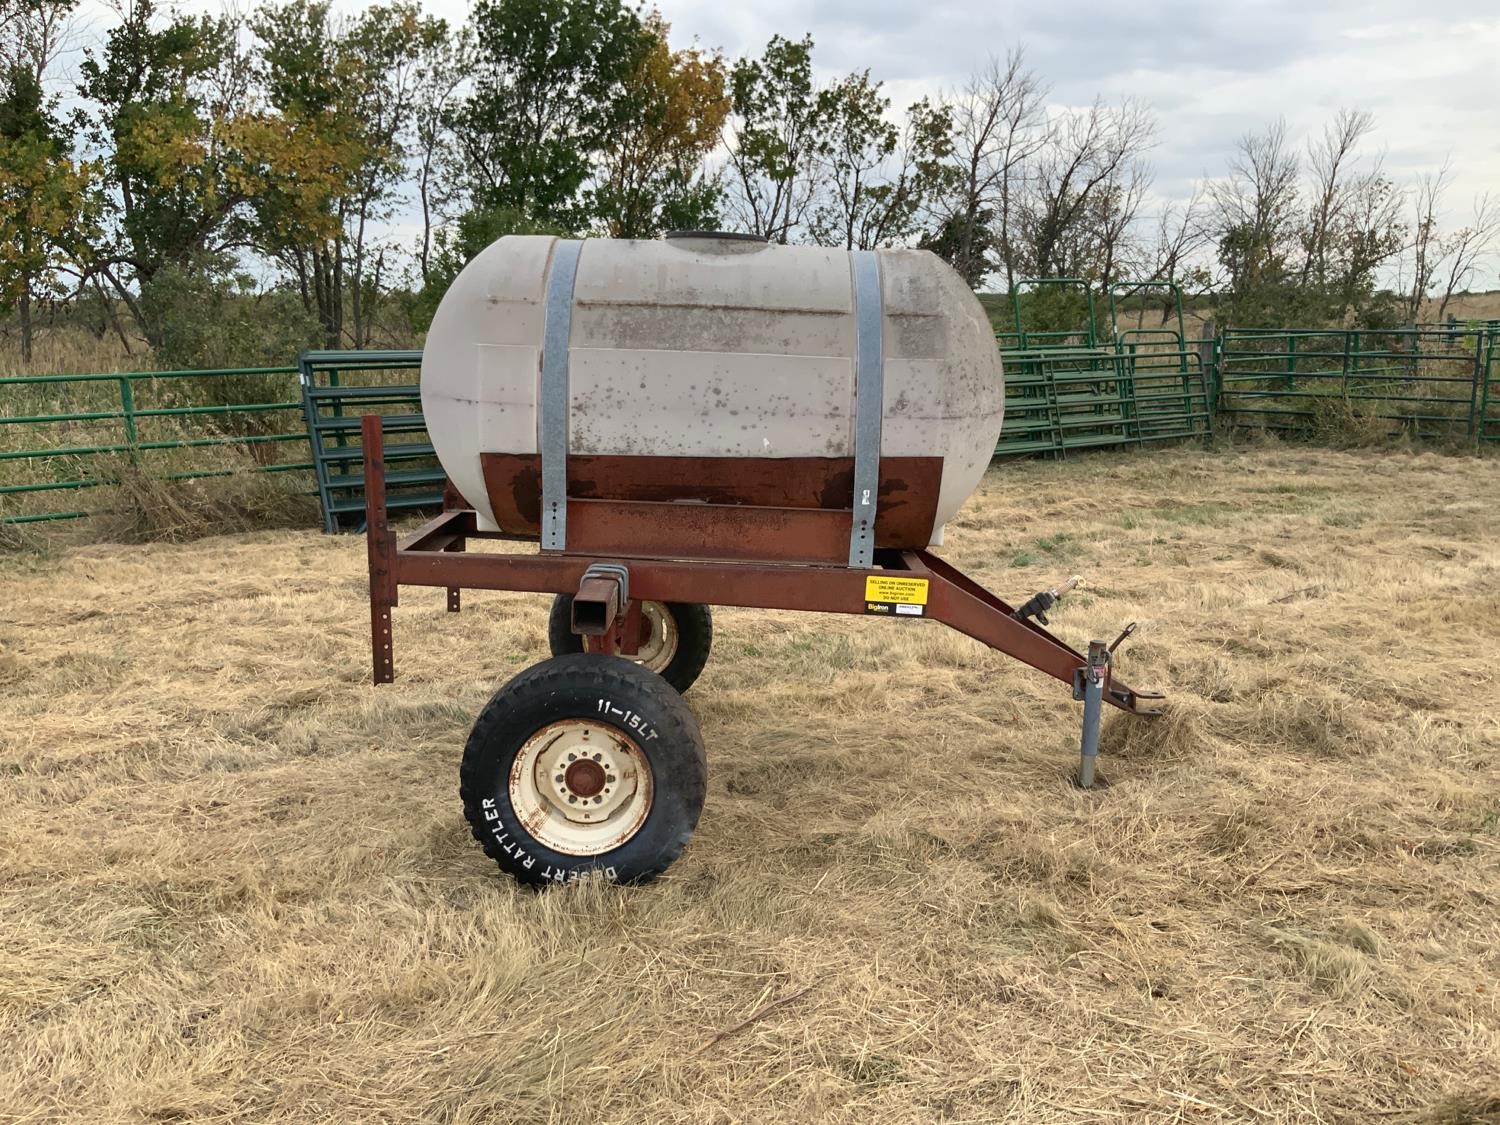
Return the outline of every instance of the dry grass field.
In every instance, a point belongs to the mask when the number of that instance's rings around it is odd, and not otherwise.
[[[545,598],[470,593],[462,616],[444,614],[441,591],[408,591],[396,618],[397,684],[369,686],[362,541],[273,531],[167,546],[90,546],[0,557],[0,1122],[469,1122],[1500,1122],[1500,459],[1265,446],[998,466],[950,531],[946,555],[1017,600],[1074,571],[1090,579],[1052,621],[1073,642],[1143,622],[1120,661],[1124,679],[1171,694],[1166,718],[1108,720],[1099,791],[1071,788],[1079,715],[1065,688],[934,624],[722,610],[710,668],[690,694],[710,749],[710,801],[694,842],[664,880],[647,887],[576,886],[540,894],[514,889],[472,843],[457,804],[457,760],[470,723],[495,685],[545,655]]]

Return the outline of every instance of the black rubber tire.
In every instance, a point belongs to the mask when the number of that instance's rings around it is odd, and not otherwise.
[[[695,603],[661,603],[672,616],[678,631],[678,649],[665,668],[656,671],[679,692],[684,693],[692,686],[705,667],[711,650],[713,629],[710,607]],[[583,638],[571,631],[572,595],[556,595],[549,615],[548,630],[550,650],[556,656],[584,651]]]
[[[702,810],[706,794],[707,762],[698,722],[681,696],[662,677],[623,657],[582,652],[556,657],[528,668],[499,689],[479,715],[464,750],[460,774],[460,796],[475,839],[500,868],[523,884],[538,886],[570,881],[595,870],[618,884],[653,880],[678,858],[691,837]],[[653,776],[652,804],[639,830],[616,849],[590,856],[567,855],[546,847],[521,824],[509,797],[509,778],[516,756],[532,734],[546,725],[574,717],[612,726],[631,738],[643,753]],[[600,703],[605,701],[619,712],[600,713]]]

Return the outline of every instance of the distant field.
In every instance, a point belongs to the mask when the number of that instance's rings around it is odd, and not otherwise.
[[[1071,788],[1079,712],[1063,687],[934,624],[723,610],[709,670],[689,695],[709,744],[711,797],[697,836],[667,878],[651,887],[519,892],[479,853],[460,815],[455,771],[469,725],[496,684],[545,655],[546,598],[469,593],[461,617],[444,614],[441,591],[406,590],[396,617],[397,684],[369,686],[363,542],[273,531],[162,547],[89,546],[51,557],[0,558],[0,1121],[383,1122],[1494,1122],[1500,1110],[1500,535],[1500,460],[1269,446],[1214,454],[1181,451],[998,465],[952,527],[944,554],[1015,599],[1079,571],[1090,581],[1052,620],[1075,643],[1143,622],[1121,657],[1122,677],[1171,695],[1163,720],[1110,719],[1098,792]]]
[[[19,347],[16,341],[0,338],[0,376],[54,373],[69,374],[153,369],[156,365],[149,350],[138,342],[128,354],[114,335],[99,339],[81,330],[68,329],[57,332],[43,330],[37,338],[35,361],[27,366],[19,362]],[[1459,318],[1500,319],[1500,291],[1456,296],[1448,310]],[[1005,294],[986,293],[979,295],[997,329],[1009,330],[1013,323],[1009,296]],[[1206,309],[1195,311],[1190,308],[1185,316],[1191,336],[1199,334]],[[1429,302],[1430,307],[1423,319],[1436,319],[1436,302]],[[1145,317],[1148,324],[1159,322],[1159,313]],[[420,346],[420,339],[402,342],[402,346]],[[0,397],[0,412],[4,412],[4,399]],[[284,362],[292,362],[296,357],[288,356]],[[1121,317],[1134,322],[1137,317]]]
[[[1450,304],[1448,312],[1460,320],[1471,319],[1500,319],[1500,290],[1475,294],[1463,294],[1455,297]],[[1428,302],[1429,308],[1426,315],[1433,319],[1437,317],[1436,302]]]

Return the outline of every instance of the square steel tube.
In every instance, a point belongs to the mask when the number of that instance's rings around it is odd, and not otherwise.
[[[609,576],[591,575],[582,580],[572,602],[572,631],[576,634],[586,636],[601,636],[610,632],[620,611],[620,587],[618,579]]]

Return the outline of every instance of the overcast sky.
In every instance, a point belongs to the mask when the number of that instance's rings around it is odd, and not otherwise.
[[[818,66],[830,75],[867,67],[886,82],[897,106],[960,83],[992,55],[1020,44],[1060,105],[1087,105],[1098,93],[1113,101],[1131,95],[1152,105],[1160,121],[1160,141],[1153,155],[1161,195],[1184,197],[1199,176],[1220,174],[1237,137],[1283,115],[1293,136],[1316,132],[1341,107],[1368,109],[1376,115],[1375,148],[1384,150],[1388,168],[1402,180],[1451,160],[1456,179],[1453,203],[1467,209],[1472,194],[1500,188],[1500,0],[1161,0],[1140,4],[1086,0],[999,0],[980,4],[946,0],[752,0],[661,0],[677,43],[696,37],[733,55],[757,52],[772,33],[814,35]],[[436,10],[459,16],[466,7],[457,0],[439,0]]]
[[[1500,0],[1159,0],[1135,5],[1097,0],[802,0],[657,0],[678,46],[697,40],[732,55],[758,54],[771,34],[814,35],[817,68],[825,79],[864,67],[885,83],[897,110],[922,96],[953,88],[993,56],[1021,45],[1058,105],[1084,105],[1100,94],[1112,101],[1131,95],[1153,107],[1159,122],[1159,142],[1152,155],[1158,198],[1186,198],[1195,179],[1221,174],[1238,136],[1283,116],[1293,137],[1312,135],[1341,107],[1370,110],[1377,120],[1369,155],[1384,153],[1387,168],[1402,185],[1450,160],[1454,185],[1447,202],[1451,220],[1460,221],[1478,192],[1500,193]],[[468,0],[425,0],[425,9],[460,23],[468,13]],[[100,0],[87,0],[88,21],[102,28],[110,21]],[[188,0],[188,10],[218,10],[218,0]],[[1498,284],[1493,265],[1478,281],[1486,287]],[[341,10],[358,10],[359,0],[335,0]]]

